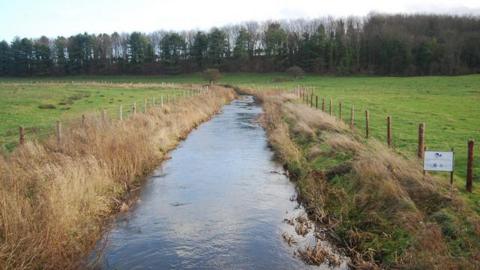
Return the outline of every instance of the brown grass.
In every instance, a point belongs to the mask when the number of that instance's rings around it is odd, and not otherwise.
[[[256,95],[262,100],[265,113],[263,120],[272,146],[277,153],[277,158],[285,164],[297,182],[300,197],[312,219],[318,221],[332,231],[332,238],[351,257],[354,267],[363,268],[444,269],[477,269],[480,264],[480,234],[478,229],[480,225],[480,218],[456,193],[451,191],[447,181],[423,174],[420,162],[414,157],[405,157],[373,139],[365,140],[359,134],[352,132],[346,124],[320,111],[298,103],[292,94],[283,94],[245,90]],[[323,257],[321,250],[311,249],[304,252],[307,258],[314,258],[314,263],[321,262]],[[325,164],[325,158],[333,160],[332,164]],[[458,254],[458,247],[463,248],[462,252]]]
[[[207,119],[235,96],[232,91],[217,87],[214,96],[202,95],[184,100],[174,105],[166,105],[162,108],[151,108],[147,114],[138,114],[121,122],[109,120],[105,122],[94,116],[88,116],[85,127],[78,123],[73,123],[65,129],[61,145],[57,145],[55,138],[40,142],[33,141],[19,147],[8,156],[0,156],[0,269],[70,269],[82,267],[80,259],[92,248],[101,234],[106,220],[120,208],[129,191],[140,185],[144,176],[152,171],[191,129]]]

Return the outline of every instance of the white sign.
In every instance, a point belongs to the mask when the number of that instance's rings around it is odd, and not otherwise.
[[[435,171],[448,172],[452,172],[454,168],[454,153],[452,152],[427,151],[426,151],[425,150],[424,166],[424,170],[427,171]]]

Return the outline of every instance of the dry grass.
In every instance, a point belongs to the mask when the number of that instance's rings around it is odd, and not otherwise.
[[[152,108],[147,114],[138,114],[121,122],[109,120],[105,122],[94,116],[87,117],[86,126],[73,122],[69,127],[65,128],[61,145],[57,145],[55,137],[43,142],[28,142],[9,155],[0,157],[0,269],[70,269],[82,267],[80,259],[92,248],[99,237],[106,220],[121,207],[129,191],[140,185],[142,179],[156,167],[170,150],[196,126],[207,119],[220,109],[222,105],[234,97],[234,92],[218,87],[214,96],[199,96],[182,101],[175,105],[167,105],[162,108]]]
[[[480,264],[480,219],[444,181],[428,175],[424,176],[420,163],[415,157],[409,158],[399,154],[373,139],[367,141],[354,132],[344,123],[322,112],[297,103],[291,94],[258,93],[248,91],[261,97],[265,111],[264,122],[271,143],[278,157],[293,174],[296,179],[300,196],[311,218],[331,229],[333,238],[345,251],[351,257],[354,267],[363,268],[446,269],[477,269]],[[308,258],[314,258],[314,263],[321,262],[324,256],[321,250],[312,249],[304,251]]]

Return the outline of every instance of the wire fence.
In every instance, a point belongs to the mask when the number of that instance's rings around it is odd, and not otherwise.
[[[131,100],[127,103],[123,102],[119,104],[106,104],[98,107],[92,110],[85,111],[80,115],[81,119],[78,115],[67,117],[63,117],[57,121],[53,120],[45,124],[41,124],[25,126],[20,125],[16,128],[5,129],[0,132],[0,152],[8,153],[27,140],[41,140],[51,136],[55,136],[57,132],[57,122],[67,125],[76,121],[83,121],[87,115],[92,115],[98,118],[104,118],[114,120],[119,120],[126,119],[137,113],[143,113],[147,112],[149,108],[175,104],[182,99],[195,96],[204,93],[208,93],[208,86],[203,86],[199,87],[192,85],[189,87],[183,87],[175,84],[163,83],[157,86],[166,91],[162,91],[155,95],[146,96],[142,99]]]
[[[425,126],[429,128],[428,123],[420,123],[415,120],[415,116],[409,119],[390,114],[385,110],[371,110],[374,105],[370,104],[366,104],[356,105],[352,100],[336,100],[332,97],[322,97],[316,94],[313,88],[299,86],[289,90],[293,93],[304,103],[309,106],[323,111],[350,125],[357,133],[362,135],[367,138],[372,137],[384,142],[401,154],[410,158],[416,154],[419,158],[419,162],[423,162],[419,155],[426,150],[441,151],[452,151],[455,153],[454,166],[456,175],[461,178],[466,178],[467,186],[468,191],[468,182],[480,181],[480,159],[475,159],[474,148],[475,140],[471,138],[467,138],[463,141],[455,140],[445,140],[445,138],[453,138],[456,134],[456,129],[449,129],[438,126],[431,127],[432,132],[425,133]],[[443,132],[440,137],[436,132]],[[280,89],[271,87],[270,89]]]

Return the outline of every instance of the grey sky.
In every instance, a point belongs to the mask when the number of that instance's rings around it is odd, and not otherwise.
[[[238,1],[216,0],[156,0],[99,0],[91,1],[69,0],[44,0],[40,1],[14,0],[0,0],[0,39],[12,40],[15,36],[28,37],[38,37],[42,35],[53,37],[60,35],[67,36],[82,32],[97,33],[128,32],[135,31],[150,32],[161,29],[170,30],[208,29],[214,26],[220,26],[228,24],[254,20],[261,21],[272,19],[312,18],[324,16],[345,17],[350,15],[359,16],[366,16],[369,12],[396,13],[430,13],[480,15],[480,0],[427,0],[423,1],[407,0],[390,1],[368,0],[356,1],[334,0],[245,0]]]

